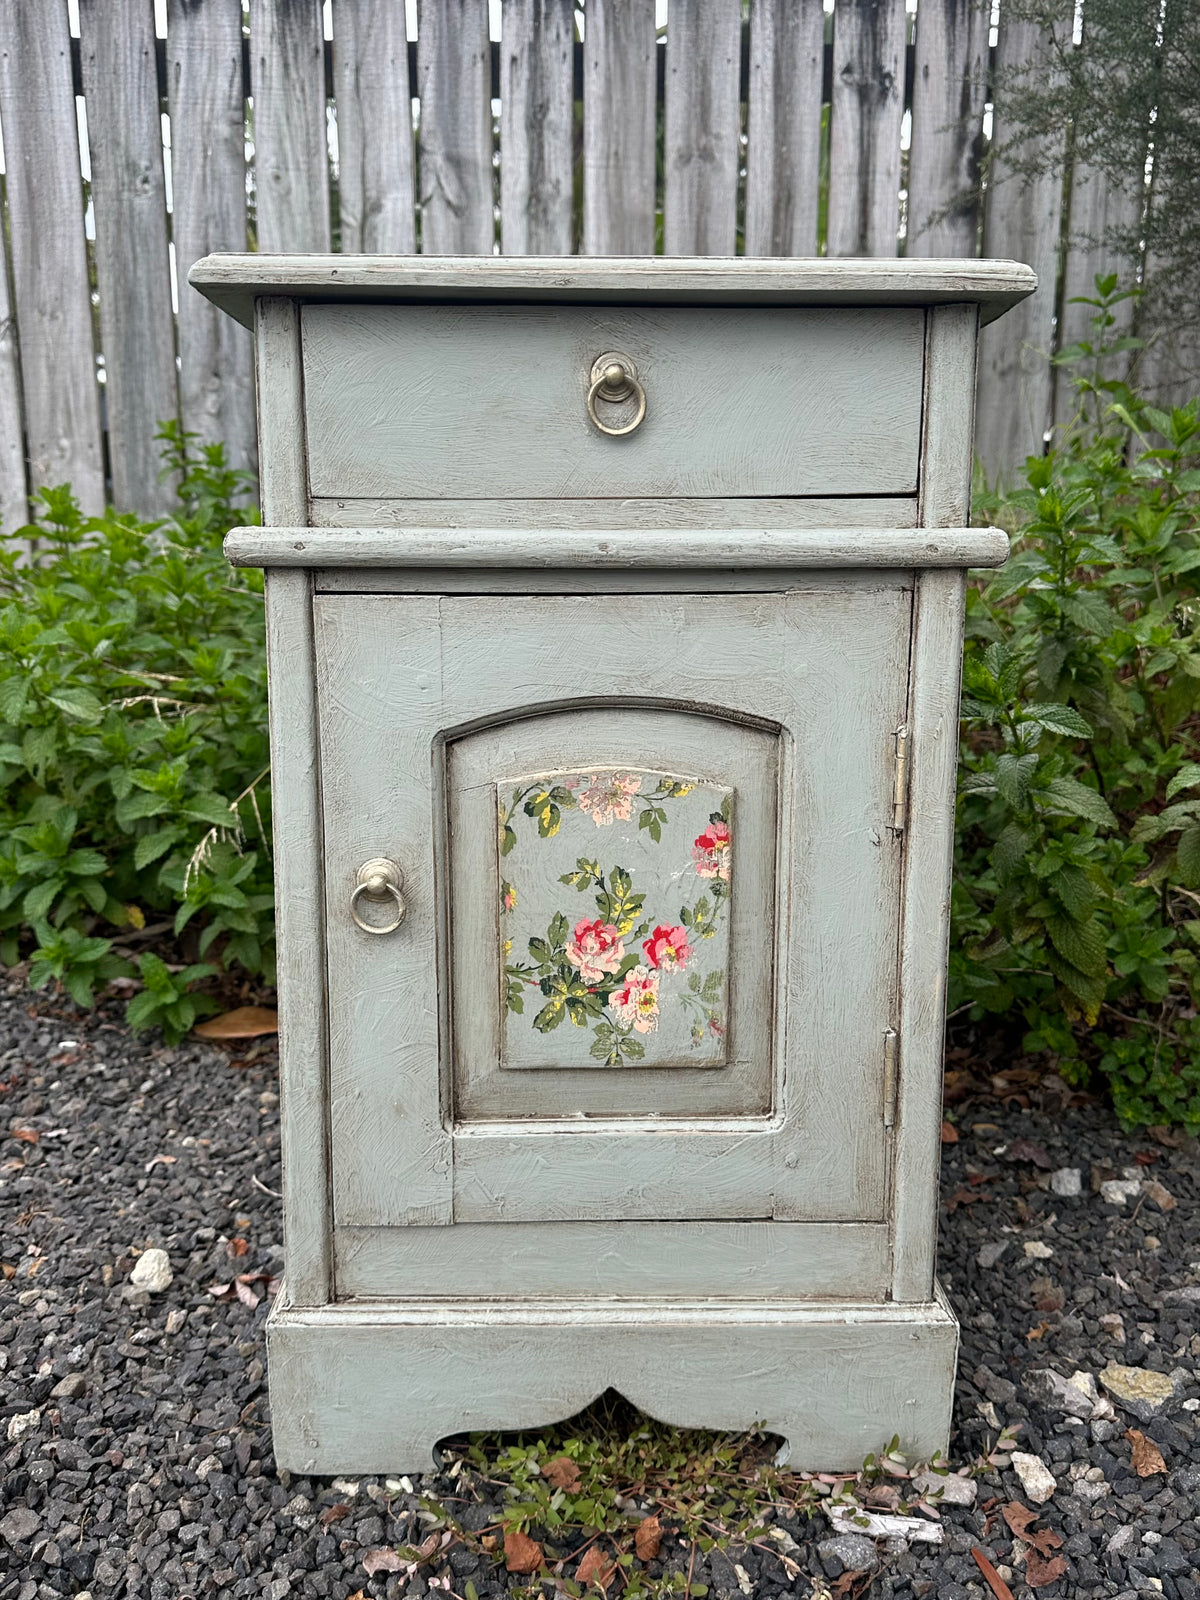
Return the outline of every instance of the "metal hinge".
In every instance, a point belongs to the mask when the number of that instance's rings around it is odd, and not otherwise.
[[[901,832],[905,828],[907,815],[909,730],[907,726],[901,726],[895,733],[894,771],[893,788],[893,812],[892,827],[894,831]]]
[[[899,1044],[899,1034],[897,1030],[889,1027],[884,1034],[883,1103],[883,1121],[886,1128],[894,1126],[897,1100]]]

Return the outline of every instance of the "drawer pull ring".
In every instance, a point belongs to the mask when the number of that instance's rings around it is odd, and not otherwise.
[[[350,899],[350,914],[357,927],[370,935],[385,935],[394,932],[405,920],[407,909],[401,890],[403,879],[402,869],[388,858],[375,858],[366,862],[358,869],[356,885]],[[358,902],[364,897],[374,902],[387,901],[390,897],[394,902],[394,920],[386,924],[368,923],[358,914]]]
[[[598,430],[612,437],[621,437],[631,434],[640,426],[646,414],[647,405],[645,391],[638,379],[636,366],[630,358],[618,352],[609,352],[599,357],[593,362],[590,375],[591,381],[587,396],[587,409],[590,420]],[[637,397],[637,409],[631,421],[622,426],[611,426],[602,421],[597,411],[597,401],[615,404],[633,397]]]

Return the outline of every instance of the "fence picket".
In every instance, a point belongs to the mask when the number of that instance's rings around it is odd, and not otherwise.
[[[330,249],[330,220],[323,37],[321,0],[251,0],[251,90],[253,106],[257,240],[259,249],[268,252],[318,252]]]
[[[1137,229],[1142,209],[1141,183],[1132,191],[1116,185],[1098,168],[1076,160],[1072,174],[1069,223],[1070,245],[1064,265],[1062,310],[1056,343],[1062,348],[1093,337],[1091,321],[1095,308],[1075,302],[1081,297],[1095,296],[1095,277],[1117,272],[1123,288],[1134,288],[1136,262],[1103,241],[1109,236]],[[1135,301],[1129,298],[1113,308],[1114,325],[1105,337],[1113,339],[1133,331]],[[1070,401],[1069,374],[1060,367],[1055,374],[1055,413],[1060,417],[1069,414]],[[1125,376],[1131,362],[1128,353],[1108,362],[1108,376]]]
[[[1063,197],[1062,147],[1049,147],[1056,160],[1048,172],[1032,178],[1019,172],[1005,155],[1004,79],[1035,61],[1047,72],[1053,58],[1046,32],[1035,23],[1022,20],[1005,23],[1002,16],[997,59],[1000,86],[993,135],[999,148],[992,163],[984,226],[984,255],[1014,258],[1034,267],[1040,284],[1036,292],[982,332],[979,353],[976,447],[989,479],[1008,478],[1029,453],[1042,453],[1044,437],[1052,422],[1053,372],[1049,359],[1053,346],[1056,276]]]
[[[166,511],[174,500],[172,484],[160,479],[160,447],[154,437],[158,424],[179,417],[167,239],[165,183],[152,0],[80,0],[81,62],[87,109],[100,325],[104,364],[113,502],[117,508],[151,515]]]
[[[353,4],[336,6],[333,13],[333,63],[338,142],[338,187],[341,250],[350,253],[412,253],[415,249],[413,170],[414,139],[403,0],[358,0]]]
[[[753,0],[751,11],[745,247],[747,256],[808,256],[817,254],[825,16],[820,4],[798,4],[793,0]]]
[[[500,61],[501,126],[501,241],[505,255],[570,255],[572,248],[573,179],[572,174],[574,0],[504,0],[501,28]]]
[[[907,254],[920,257],[975,256],[980,216],[980,165],[982,154],[991,0],[927,0],[917,11],[908,202]]]
[[[207,443],[224,441],[229,461],[237,467],[251,467],[257,454],[250,334],[187,285],[187,273],[194,262],[209,252],[246,250],[245,104],[242,65],[242,14],[240,0],[169,0],[167,42],[167,83],[172,145],[172,224],[179,298],[178,327],[180,409],[183,426]]]
[[[21,408],[20,379],[15,317],[11,298],[7,262],[4,252],[0,250],[0,531],[9,532],[26,522],[28,514]]]
[[[0,10],[0,113],[6,160],[6,192],[13,267],[13,298],[17,313],[31,489],[69,481],[86,514],[103,511],[104,492],[98,387],[96,382],[76,116],[72,85],[66,0],[46,0],[41,5],[4,5]]]
[[[418,0],[418,66],[420,106],[418,151],[421,247],[425,254],[492,254],[495,234],[492,161],[493,140],[487,0]]]
[[[906,14],[904,0],[838,0],[834,16],[833,81],[830,115],[830,162],[827,251],[830,256],[895,256],[899,224],[899,190],[904,92]]]
[[[731,256],[735,253],[740,119],[740,7],[723,0],[673,0],[669,12],[666,69],[664,171],[664,252],[669,255]]]
[[[654,0],[588,0],[584,37],[583,148],[583,253],[589,255],[651,256],[655,247],[656,40]]]

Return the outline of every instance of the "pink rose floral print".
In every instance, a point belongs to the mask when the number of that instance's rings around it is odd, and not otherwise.
[[[732,848],[732,790],[694,779],[628,769],[602,769],[511,780],[497,789],[505,1067],[722,1066],[725,1062]]]

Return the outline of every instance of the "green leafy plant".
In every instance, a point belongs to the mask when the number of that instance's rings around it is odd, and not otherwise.
[[[1112,278],[1097,280],[1093,340],[1066,354],[1078,370],[1079,411],[1048,456],[1027,461],[1024,486],[1010,496],[980,496],[980,509],[1014,533],[1014,555],[994,580],[969,595],[952,958],[952,1005],[962,1011],[1021,1017],[1027,1050],[1047,1052],[1069,1081],[1108,1083],[1118,1112],[1129,1122],[1179,1121],[1200,1128],[1194,1019],[1200,988],[1200,539],[1200,403],[1163,412],[1104,371],[1105,337],[1121,292]]]
[[[91,1004],[97,987],[121,975],[141,980],[127,1014],[134,1027],[160,1026],[175,1039],[214,1003],[193,987],[235,967],[269,984],[274,976],[266,702],[261,576],[230,570],[221,553],[220,538],[231,525],[257,518],[244,503],[250,475],[227,467],[221,446],[197,447],[192,437],[171,424],[162,430],[166,471],[177,485],[178,511],[167,520],[84,516],[66,486],[40,491],[36,521],[0,536],[0,957],[9,964],[27,956],[34,987],[58,981],[79,1004]],[[171,962],[146,949],[157,938]]]

